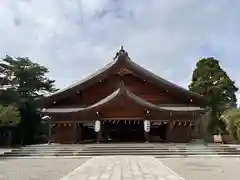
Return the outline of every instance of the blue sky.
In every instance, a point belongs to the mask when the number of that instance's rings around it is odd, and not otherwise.
[[[236,81],[237,86],[240,87],[240,10],[240,0],[166,0],[0,0],[0,56],[2,57],[8,54],[11,56],[28,56],[34,61],[39,63],[49,68],[50,72],[48,76],[56,80],[56,85],[61,88],[90,74],[112,60],[122,44],[132,59],[132,60],[152,71],[160,76],[186,88],[189,83],[192,72],[195,67],[196,62],[203,57],[213,56],[218,59],[231,78]]]

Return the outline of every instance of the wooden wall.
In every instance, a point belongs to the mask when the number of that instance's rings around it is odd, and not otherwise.
[[[115,104],[110,104],[106,106],[99,109],[100,115],[100,117],[104,119],[107,118],[144,118],[145,114],[144,113],[144,108],[127,99],[123,98],[124,99],[120,99],[117,101],[113,103]]]
[[[166,91],[167,89],[163,87],[158,87],[155,85],[137,77],[131,74],[126,75],[122,77],[116,74],[114,74],[98,83],[79,92],[77,91],[73,94],[71,94],[67,97],[63,99],[57,100],[50,105],[54,107],[65,106],[70,106],[85,105],[87,106],[95,103],[107,96],[115,91],[121,79],[123,80],[128,89],[132,92],[150,102],[157,104],[190,104],[190,99],[179,94],[179,92],[174,92],[170,90]]]
[[[74,126],[72,125],[70,126],[67,124],[68,125],[60,124],[59,125],[53,128],[52,131],[52,138],[53,142],[60,143],[73,143],[74,141],[75,135]]]
[[[191,133],[190,128],[191,128],[188,124],[187,126],[181,125],[176,125],[178,126],[169,127],[167,133],[167,141],[174,142],[185,143],[191,141]]]
[[[72,126],[66,125],[68,126],[64,126],[64,124],[61,124],[59,125],[53,129],[52,140],[53,142],[58,143],[68,143],[66,144],[76,143],[77,141],[80,142],[79,139],[83,140],[84,137],[80,137],[81,131],[80,129],[75,129],[75,132],[72,124]],[[187,125],[186,126],[182,124],[183,125],[177,125],[175,126],[169,125],[166,132],[166,139],[168,142],[172,142],[185,143],[191,141],[192,137],[191,130],[190,131],[191,126]],[[133,115],[131,114],[124,114],[128,112],[123,112],[122,116],[126,115],[126,117],[130,117]],[[108,112],[109,118],[114,117],[114,113],[116,112],[112,112],[109,114]],[[76,134],[77,132],[78,134],[78,135]]]

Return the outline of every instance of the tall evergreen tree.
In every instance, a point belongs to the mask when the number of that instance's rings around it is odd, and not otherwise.
[[[5,76],[5,80],[4,80],[7,84],[7,88],[2,88],[0,95],[0,103],[4,105],[12,104],[16,104],[20,111],[21,120],[19,126],[23,139],[22,139],[25,143],[29,143],[33,142],[35,133],[41,119],[39,114],[36,112],[37,106],[34,99],[44,96],[46,94],[56,91],[54,87],[54,81],[46,77],[46,73],[48,73],[48,69],[38,64],[33,62],[29,58],[23,57],[13,58],[7,55],[2,61],[0,65],[4,71],[2,71]]]
[[[205,96],[208,102],[208,105],[211,110],[211,122],[209,126],[209,132],[213,132],[222,127],[222,123],[220,119],[221,114],[227,109],[231,107],[236,107],[237,101],[235,93],[239,90],[235,85],[235,83],[220,66],[219,61],[211,57],[209,58],[204,58],[198,61],[196,65],[196,69],[193,71],[192,80],[191,84],[189,85],[189,89],[194,92],[198,93]]]
[[[7,144],[10,145],[11,145],[12,139],[12,130],[19,124],[20,120],[20,114],[18,108],[13,105],[4,106],[0,105],[0,127],[1,127],[3,131],[3,129],[7,130]],[[6,139],[5,137],[4,139]]]

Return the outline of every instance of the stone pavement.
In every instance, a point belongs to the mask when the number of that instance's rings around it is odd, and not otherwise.
[[[239,169],[240,165],[240,158],[238,157],[187,157],[185,158],[163,158],[159,159],[163,163],[181,176],[186,180],[215,180],[240,179],[240,173]]]
[[[46,158],[40,157],[42,158],[29,158],[25,159],[25,158],[4,159],[0,159],[0,180],[58,180],[72,171],[91,158],[80,158],[76,159],[68,158]]]
[[[76,169],[61,179],[62,180],[184,180],[184,179],[165,166],[162,162],[155,158],[151,156],[98,156],[100,157],[95,157],[89,160],[81,166]]]

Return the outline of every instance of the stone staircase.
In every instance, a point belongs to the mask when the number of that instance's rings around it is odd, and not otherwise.
[[[25,157],[60,156],[60,157],[67,156],[75,157],[86,156],[96,156],[119,155],[151,155],[157,157],[172,157],[195,156],[211,156],[215,155],[234,156],[240,156],[240,151],[235,148],[224,145],[219,145],[211,144],[207,145],[199,144],[174,144],[168,143],[164,144],[160,143],[116,143],[110,143],[108,144],[74,144],[70,145],[64,144],[52,144],[50,145],[46,144],[32,145],[19,148],[10,152],[7,152],[1,155],[0,156],[5,158],[10,157]]]

